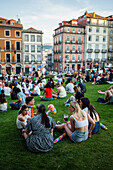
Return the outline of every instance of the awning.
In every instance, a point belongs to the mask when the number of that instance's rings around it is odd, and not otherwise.
[[[31,68],[35,68],[35,65],[32,65]]]
[[[38,65],[37,68],[41,68],[41,65]]]
[[[29,68],[29,65],[26,65],[25,68]]]

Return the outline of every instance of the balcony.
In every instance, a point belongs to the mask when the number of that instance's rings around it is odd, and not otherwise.
[[[82,44],[83,42],[79,40],[77,40],[76,43],[78,44]]]
[[[108,61],[113,61],[113,57],[109,56],[108,59]]]
[[[113,49],[109,48],[108,51],[108,52],[112,53],[113,51]]]
[[[106,60],[107,59],[103,58],[102,57],[101,62],[106,62]]]
[[[78,54],[81,54],[83,52],[80,50],[76,50],[77,55]]]
[[[68,44],[72,43],[70,42],[72,41],[67,41],[66,39],[65,43]]]
[[[100,49],[95,49],[94,51],[95,53],[99,53],[100,51]]]
[[[92,58],[88,58],[87,61],[88,62],[92,62]]]
[[[99,62],[100,61],[97,57],[96,59],[95,57],[94,62]]]
[[[93,51],[93,49],[87,49],[88,54],[89,53],[92,53]]]
[[[100,52],[105,53],[108,51],[106,49],[101,49],[103,50]]]
[[[64,51],[67,53],[68,53],[72,52],[69,50]]]
[[[77,42],[73,40],[72,39],[71,43],[74,44]]]

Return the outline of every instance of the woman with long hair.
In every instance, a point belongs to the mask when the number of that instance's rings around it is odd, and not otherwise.
[[[55,128],[55,123],[53,119],[50,117],[46,115],[46,109],[45,105],[41,104],[38,104],[37,107],[36,116],[30,119],[27,125],[25,130],[23,130],[24,135],[24,139],[25,137],[28,150],[34,152],[47,152],[53,148],[53,136],[52,134],[54,126]]]
[[[79,105],[76,101],[72,101],[69,106],[69,111],[73,114],[70,117],[70,121],[71,122],[67,123],[68,122],[54,126],[59,129],[65,129],[66,132],[70,139],[74,142],[79,142],[87,140],[88,136],[88,134],[90,134],[95,125],[95,123],[91,117],[84,111],[80,109]],[[88,130],[88,120],[91,124],[89,131]]]
[[[39,96],[41,100],[47,101],[52,100],[53,100],[52,94],[52,90],[53,91],[49,82],[48,82],[45,87],[44,93],[42,94],[45,94],[45,98],[44,96]]]
[[[91,105],[89,99],[86,97],[84,97],[80,99],[80,106],[82,109],[83,110],[88,113],[95,122],[95,126],[90,135],[91,137],[91,134],[95,134],[95,133],[99,132],[100,128],[100,125],[99,114],[93,105]],[[89,122],[89,129],[91,125]]]

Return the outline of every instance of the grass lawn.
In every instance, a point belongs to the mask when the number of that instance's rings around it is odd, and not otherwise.
[[[100,115],[100,122],[107,126],[108,130],[101,129],[99,133],[94,135],[85,142],[78,143],[74,143],[70,141],[68,137],[66,137],[54,145],[54,148],[50,151],[46,153],[32,153],[27,150],[25,140],[19,136],[19,132],[16,126],[17,110],[11,110],[9,106],[8,112],[0,113],[0,170],[6,170],[10,169],[11,170],[22,169],[26,170],[39,169],[47,169],[51,170],[56,169],[54,170],[61,169],[73,169],[71,170],[80,169],[109,169],[107,170],[113,169],[113,105],[98,104],[97,97],[104,96],[97,93],[97,90],[105,90],[111,85],[93,85],[90,83],[86,83],[87,89],[85,96],[89,98],[91,103],[95,106]],[[67,107],[63,104],[70,95],[69,93],[66,99],[57,99],[52,101],[43,102],[45,101],[40,101],[39,97],[35,97],[35,104],[43,103],[47,106],[52,103],[56,106],[57,112],[55,115],[51,115],[55,121],[59,120],[63,123],[63,116],[66,112],[66,114],[71,115]],[[54,139],[63,133],[64,131],[54,130]],[[11,101],[10,97],[7,97],[8,103],[12,102]]]

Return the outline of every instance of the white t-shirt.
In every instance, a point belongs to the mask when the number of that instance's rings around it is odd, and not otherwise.
[[[5,96],[10,96],[11,90],[11,88],[9,87],[4,87],[3,90],[4,88],[4,92]]]
[[[16,121],[17,127],[19,129],[25,128],[25,127],[27,124],[27,119],[30,118],[27,114],[26,117],[25,121],[20,121],[18,118],[18,116]]]
[[[62,97],[66,97],[67,95],[65,88],[62,86],[57,89],[60,89],[59,95],[57,96]]]
[[[74,93],[74,84],[72,83],[68,83],[66,86],[66,91],[70,93]]]
[[[36,94],[37,93],[39,96],[40,94],[40,90],[37,84],[34,88]]]
[[[2,103],[4,104],[0,104],[0,110],[3,111],[7,110],[7,103]]]

